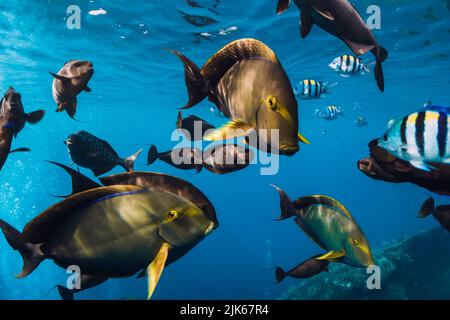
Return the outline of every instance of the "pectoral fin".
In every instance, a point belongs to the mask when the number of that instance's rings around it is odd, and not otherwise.
[[[162,274],[168,255],[169,251],[171,247],[168,243],[163,243],[159,251],[154,259],[151,263],[147,268],[148,284],[148,300],[150,300],[153,294],[159,280]]]
[[[204,136],[204,140],[209,141],[215,141],[226,140],[244,136],[248,135],[255,128],[251,125],[247,124],[241,120],[237,119],[233,119],[223,126],[219,128]]]
[[[86,86],[84,89],[84,91],[89,92],[91,92],[92,91],[90,87]]]
[[[306,144],[310,144],[310,142],[307,138],[302,135],[303,134],[298,133],[298,140],[303,143]]]
[[[70,82],[71,80],[70,78],[66,77],[50,72],[50,76],[51,74],[54,78],[59,80],[65,83]]]
[[[341,251],[329,251],[329,252],[321,256],[316,258],[318,260],[326,260],[332,262],[336,261],[337,260],[345,255],[345,253]]]

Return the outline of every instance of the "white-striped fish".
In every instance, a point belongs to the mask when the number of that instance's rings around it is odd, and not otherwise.
[[[363,63],[362,59],[352,55],[343,55],[334,59],[329,65],[329,67],[337,72],[344,74],[363,74],[366,72],[370,72],[368,68]]]
[[[328,106],[322,111],[318,109],[316,109],[315,114],[318,117],[322,118],[326,120],[334,120],[338,118],[340,116],[344,116],[344,110],[341,108],[333,105],[329,105],[331,106]]]
[[[383,137],[378,140],[378,145],[398,158],[409,162],[416,168],[427,171],[434,169],[429,163],[439,163],[450,164],[450,108],[433,106],[428,106],[417,112],[412,113],[405,117],[395,122]]]
[[[329,84],[328,82],[323,82],[311,79],[305,79],[300,82],[295,86],[294,90],[294,94],[300,98],[305,100],[312,99],[316,99],[320,98],[324,95],[330,93],[330,89],[338,83]]]

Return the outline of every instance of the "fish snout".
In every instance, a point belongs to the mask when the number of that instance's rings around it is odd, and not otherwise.
[[[364,173],[374,175],[373,164],[374,160],[371,158],[365,158],[363,159],[358,161],[357,165],[359,170],[363,172]]]
[[[288,156],[292,156],[296,154],[299,150],[299,148],[298,144],[296,145],[282,145],[279,150],[280,150],[280,154],[282,154]]]

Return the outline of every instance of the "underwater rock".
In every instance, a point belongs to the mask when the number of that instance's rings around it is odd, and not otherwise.
[[[397,300],[412,299],[450,299],[450,234],[440,228],[420,233],[374,252],[375,260],[381,270],[381,290],[368,290],[366,283],[369,276],[364,269],[358,269],[338,264],[330,264],[330,272],[326,274],[321,274],[305,281],[300,281],[289,289],[280,299],[287,300],[325,300],[329,299],[340,300],[346,300],[393,299]]]

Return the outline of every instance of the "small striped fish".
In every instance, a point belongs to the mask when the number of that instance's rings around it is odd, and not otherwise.
[[[321,98],[322,95],[330,93],[330,88],[337,84],[327,84],[329,83],[310,79],[305,79],[298,83],[294,90],[294,94],[298,96],[301,99],[309,100],[307,99],[316,99]]]
[[[441,163],[450,164],[450,108],[433,106],[428,106],[417,112],[415,112],[395,122],[383,137],[378,140],[378,145],[395,156],[403,160],[408,161],[416,168],[426,171],[430,171],[434,168],[427,163]]]
[[[369,69],[366,67],[361,59],[352,55],[342,55],[342,56],[335,58],[332,63],[329,64],[329,67],[338,72],[346,74],[364,74],[366,71],[369,72]]]
[[[320,117],[326,120],[334,120],[338,118],[340,116],[344,116],[344,112],[342,108],[332,105],[331,106],[327,106],[323,111],[321,111],[318,109],[316,109],[315,114],[318,117]]]

